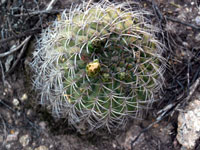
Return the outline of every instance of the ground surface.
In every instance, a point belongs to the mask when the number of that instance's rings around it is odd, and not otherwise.
[[[157,111],[167,105],[182,102],[181,104],[187,104],[184,98],[180,99],[179,97],[187,97],[189,88],[199,76],[199,66],[200,35],[198,25],[200,26],[200,8],[198,0],[160,0],[154,1],[154,5],[149,1],[141,1],[137,0],[144,8],[150,10],[154,15],[152,18],[155,24],[164,30],[168,52],[169,64],[166,76],[166,86],[163,90],[160,102],[156,106],[143,120],[138,120],[130,121],[125,129],[111,134],[106,133],[86,134],[79,134],[69,127],[62,121],[56,121],[42,108],[37,103],[38,98],[30,87],[29,77],[28,73],[29,71],[26,66],[30,58],[29,50],[32,44],[30,43],[23,55],[19,57],[19,51],[8,56],[4,57],[0,57],[0,150],[79,150],[132,150],[173,150],[181,148],[176,139],[177,125],[177,116],[178,112],[176,111],[169,117],[164,118],[159,123],[155,123],[151,128],[142,132],[147,127],[157,119]],[[0,39],[0,54],[6,52],[14,45],[18,45],[29,34],[34,34],[32,41],[37,36],[41,29],[34,28],[37,21],[40,20],[40,28],[44,28],[48,25],[47,21],[53,20],[57,17],[55,13],[59,9],[69,8],[73,0],[60,0],[54,5],[53,12],[44,15],[40,14],[23,16],[22,14],[26,14],[31,11],[37,12],[39,10],[43,10],[48,3],[48,0],[41,0],[40,2],[34,1],[1,0],[0,5],[0,28],[1,32]],[[21,33],[25,33],[26,36],[22,35],[21,37],[14,38]],[[2,41],[10,37],[15,37],[6,41]],[[134,141],[139,133],[140,135],[136,141]],[[80,1],[76,0],[73,3],[80,3]],[[183,22],[188,23],[186,27]],[[30,28],[35,30],[30,32]],[[17,66],[14,65],[17,60]],[[196,148],[198,150],[198,141]],[[182,21],[177,23],[177,20]],[[175,20],[169,19],[174,18]]]

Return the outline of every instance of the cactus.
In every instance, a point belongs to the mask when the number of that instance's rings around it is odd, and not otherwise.
[[[165,66],[164,59],[162,56],[163,48],[162,44],[157,40],[155,35],[158,31],[145,16],[148,12],[141,10],[132,10],[127,3],[119,4],[113,4],[103,1],[102,3],[82,4],[68,13],[63,12],[60,20],[56,20],[48,29],[44,30],[40,38],[37,42],[37,46],[36,50],[33,54],[34,58],[31,65],[35,72],[34,77],[34,85],[41,96],[41,103],[45,105],[52,110],[53,115],[62,118],[67,118],[69,123],[77,128],[84,124],[85,130],[92,131],[97,128],[106,127],[110,130],[120,125],[124,124],[129,117],[136,117],[139,110],[146,107],[154,101],[154,95],[162,86],[161,82],[163,77],[162,76]]]

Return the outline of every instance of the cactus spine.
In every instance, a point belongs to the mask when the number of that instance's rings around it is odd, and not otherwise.
[[[78,128],[80,124],[86,125],[86,130],[90,131],[105,126],[110,129],[124,123],[129,116],[133,116],[137,117],[137,113],[139,109],[150,103],[154,100],[154,93],[161,88],[160,80],[162,76],[164,68],[164,60],[161,55],[163,50],[162,46],[156,38],[155,34],[158,30],[149,23],[149,20],[143,16],[148,13],[141,10],[133,10],[126,4],[113,4],[103,1],[104,2],[87,5],[83,4],[68,13],[63,12],[61,20],[55,22],[47,29],[43,32],[41,37],[37,42],[37,48],[34,54],[34,59],[31,65],[35,71],[34,80],[34,85],[41,95],[41,103],[47,105],[52,111],[54,115],[60,118],[67,118],[70,124]]]

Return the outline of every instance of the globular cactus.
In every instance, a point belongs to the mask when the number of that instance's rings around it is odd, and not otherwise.
[[[158,29],[151,25],[151,22],[144,16],[149,14],[142,10],[132,10],[128,4],[113,4],[104,1],[100,3],[88,4],[84,3],[68,13],[63,12],[60,19],[55,21],[51,26],[42,33],[41,37],[37,42],[37,46],[32,64],[32,68],[35,70],[34,81],[34,85],[41,96],[41,103],[51,109],[54,116],[61,118],[67,118],[69,123],[77,128],[83,125],[88,132],[98,128],[103,127],[111,129],[123,124],[130,117],[136,117],[139,110],[146,107],[154,101],[154,93],[161,88],[162,75],[165,67],[164,59],[162,57],[163,47],[157,39],[155,35]]]

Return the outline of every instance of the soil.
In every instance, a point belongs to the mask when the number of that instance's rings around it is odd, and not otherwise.
[[[169,61],[168,68],[165,74],[166,81],[166,86],[160,96],[160,101],[155,105],[154,109],[149,112],[140,120],[130,120],[124,128],[111,133],[104,131],[95,133],[81,134],[71,127],[67,125],[66,120],[56,120],[48,113],[46,109],[39,105],[39,97],[35,91],[31,88],[30,76],[31,72],[27,66],[31,59],[31,54],[34,47],[34,39],[37,38],[42,28],[47,27],[49,22],[57,18],[58,10],[69,9],[72,3],[77,4],[82,2],[79,0],[58,0],[53,9],[57,11],[46,14],[42,14],[23,16],[17,16],[17,15],[33,11],[44,10],[48,3],[48,0],[34,1],[1,0],[0,5],[0,31],[1,29],[0,41],[13,37],[13,39],[0,43],[0,54],[9,51],[10,48],[17,45],[29,34],[33,35],[31,41],[15,67],[12,69],[13,65],[19,57],[19,51],[5,57],[0,57],[0,150],[79,150],[149,150],[177,150],[181,149],[181,145],[176,141],[177,127],[177,119],[178,111],[174,108],[172,115],[167,116],[159,122],[155,123],[158,118],[158,111],[171,104],[178,102],[180,95],[187,95],[189,87],[194,83],[199,76],[200,67],[199,63],[200,29],[200,1],[196,0],[155,0],[153,6],[151,1],[143,0],[137,0],[141,7],[152,12],[152,19],[155,25],[159,26],[163,31],[163,39],[166,43],[167,50],[165,54]],[[189,102],[182,98],[180,108],[182,109]],[[30,32],[35,26],[40,19],[40,26],[35,30]],[[20,33],[24,33],[27,35],[15,38]],[[196,142],[196,149],[198,149],[199,142]],[[152,128],[146,128],[153,123]],[[169,20],[174,17],[175,21]],[[119,3],[124,0],[118,0]],[[187,25],[182,24],[187,22]],[[159,11],[156,11],[158,7]],[[176,22],[178,20],[181,22]]]

